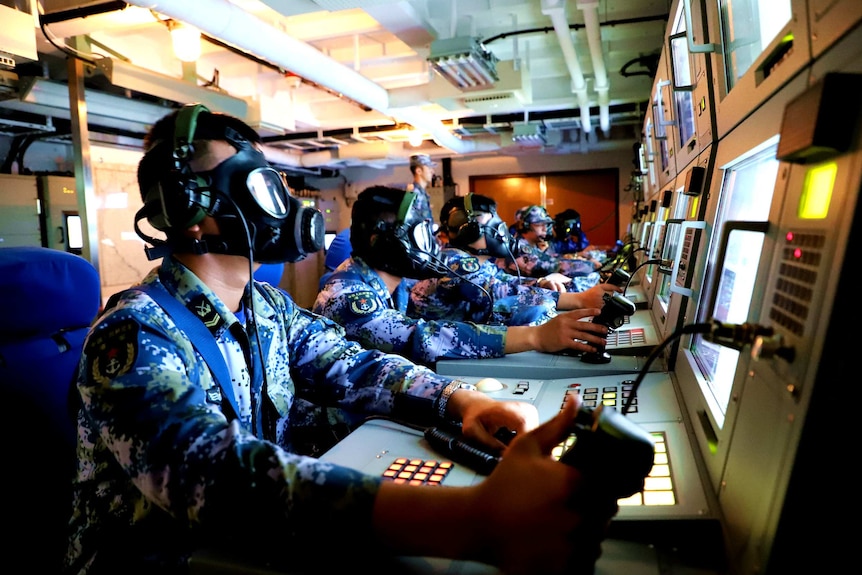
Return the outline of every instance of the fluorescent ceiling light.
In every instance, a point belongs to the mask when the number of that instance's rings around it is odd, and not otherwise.
[[[89,123],[103,127],[135,132],[146,132],[153,123],[170,112],[172,108],[151,103],[86,89],[85,96]],[[7,108],[48,116],[67,119],[71,119],[69,88],[65,83],[51,81],[40,77],[27,77],[20,80],[20,98],[0,101],[0,106]]]
[[[496,69],[497,58],[476,39],[471,37],[458,37],[449,39],[437,40],[432,42],[430,54],[428,60],[433,69],[455,86],[463,91],[485,89],[497,82],[499,78]]]
[[[542,122],[527,122],[513,125],[513,129],[512,140],[523,145],[530,145],[541,146],[547,144],[546,127]]]

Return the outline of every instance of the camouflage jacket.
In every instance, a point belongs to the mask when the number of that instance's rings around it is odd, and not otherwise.
[[[589,275],[596,271],[594,265],[589,261],[581,259],[570,259],[561,257],[552,247],[542,250],[522,240],[520,244],[522,252],[514,261],[506,261],[499,265],[511,273],[516,275],[519,270],[521,275],[538,278],[543,277],[551,273],[560,273],[571,278]]]
[[[380,479],[290,451],[303,437],[302,429],[358,422],[358,414],[390,414],[419,423],[435,421],[437,397],[451,380],[397,356],[364,349],[345,338],[343,328],[296,305],[286,293],[265,283],[254,282],[253,309],[244,325],[192,272],[170,257],[144,279],[144,283],[159,283],[206,324],[225,356],[240,414],[228,415],[233,411],[207,365],[177,324],[149,295],[134,287],[118,294],[90,331],[80,365],[77,386],[81,401],[78,417],[77,473],[74,482],[74,504],[66,562],[68,573],[169,573],[186,571],[189,554],[200,545],[244,550],[256,557],[274,549],[281,558],[306,554],[311,545],[331,540],[333,525],[359,542],[370,530],[372,508]],[[258,367],[260,356],[266,361],[266,378]]]
[[[316,299],[312,310],[343,325],[348,336],[364,346],[402,355],[420,363],[431,365],[439,359],[454,359],[500,357],[504,355],[506,327],[477,325],[460,321],[427,321],[409,313],[409,288],[416,280],[403,280],[391,296],[380,276],[360,258],[353,258],[340,266],[333,274]]]
[[[572,259],[560,256],[550,247],[545,250],[541,250],[521,241],[522,253],[514,260],[497,259],[497,265],[511,274],[536,278],[540,278],[553,273],[559,273],[573,279],[568,285],[568,292],[581,292],[599,283],[601,277],[592,263],[583,259]]]
[[[427,319],[444,319],[511,326],[522,325],[538,325],[546,322],[557,314],[558,293],[537,286],[534,278],[523,279],[510,274],[498,267],[493,258],[483,261],[468,252],[452,247],[445,247],[441,255],[452,272],[446,277],[419,281],[411,290],[412,313]]]

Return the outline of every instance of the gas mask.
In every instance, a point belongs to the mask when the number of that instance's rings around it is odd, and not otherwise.
[[[498,215],[494,212],[491,219],[481,226],[482,233],[485,238],[487,248],[484,250],[470,250],[475,252],[480,255],[488,255],[499,258],[517,258],[521,253],[521,245],[519,241],[509,233],[507,224],[500,219]]]
[[[222,194],[228,197],[231,201],[221,203],[221,208],[211,215],[216,218],[221,232],[221,239],[229,251],[238,255],[247,255],[250,247],[254,261],[262,263],[297,262],[322,248],[325,229],[324,217],[317,209],[305,206],[290,193],[282,175],[268,164],[262,152],[253,147],[250,143],[243,141],[239,147],[238,153],[221,163],[212,171],[198,174],[207,182],[217,195]],[[226,206],[232,203],[235,209]]]
[[[351,239],[354,246],[354,253],[362,258],[371,267],[403,278],[424,279],[442,277],[450,271],[440,258],[441,248],[434,234],[432,222],[422,217],[413,206],[415,193],[379,187],[369,189],[361,195],[354,207],[354,222],[351,228]],[[397,208],[395,221],[377,221],[373,224],[363,221],[366,216],[360,214],[381,211],[395,212]],[[404,194],[399,206],[393,205],[393,198]]]

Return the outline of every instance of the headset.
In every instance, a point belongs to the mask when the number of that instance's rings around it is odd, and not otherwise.
[[[430,222],[413,208],[416,192],[403,192],[403,196],[397,209],[395,222],[388,222],[378,219],[370,229],[363,226],[359,222],[363,217],[368,218],[371,214],[361,215],[357,214],[357,204],[354,205],[354,224],[351,228],[351,241],[360,248],[354,250],[372,267],[403,277],[422,279],[433,277],[441,277],[449,270],[439,258],[441,248],[432,230]],[[363,204],[365,200],[378,206],[369,210],[379,211],[380,207],[389,205],[395,207],[389,192],[402,192],[401,190],[368,188],[359,198],[359,209],[364,209]]]
[[[153,228],[161,231],[185,229],[201,221],[213,206],[214,200],[206,181],[192,171],[189,165],[194,153],[193,141],[199,115],[210,110],[202,104],[189,104],[180,109],[176,118],[172,152],[173,168],[152,187],[146,193],[145,204],[149,204],[148,219]]]
[[[415,192],[405,192],[398,209],[395,223],[389,223],[378,221],[374,228],[377,233],[371,238],[370,245],[376,249],[380,249],[382,253],[400,253],[404,250],[410,257],[423,259],[429,254],[435,256],[439,256],[439,245],[428,223],[413,209],[414,201],[417,195]]]
[[[457,241],[457,244],[463,246],[471,244],[480,238],[482,234],[482,227],[478,220],[477,215],[473,208],[472,201],[473,193],[468,193],[464,198],[464,206],[463,210],[456,208],[451,210],[447,218],[446,228],[453,233],[453,239]],[[459,223],[457,221],[462,217],[464,221]],[[456,222],[452,222],[454,217]]]

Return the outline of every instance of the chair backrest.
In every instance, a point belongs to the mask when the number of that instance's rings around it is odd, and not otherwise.
[[[254,273],[254,280],[266,282],[278,288],[285,268],[285,263],[279,263],[277,264],[261,264],[258,269]]]
[[[82,257],[55,249],[32,247],[0,247],[0,301],[5,305],[0,320],[0,388],[3,392],[4,426],[8,435],[4,447],[3,492],[7,494],[4,515],[7,528],[3,546],[23,559],[34,572],[59,573],[67,538],[66,527],[71,511],[71,481],[75,467],[76,433],[69,403],[71,387],[89,325],[97,315],[101,301],[99,276],[94,267]]]

